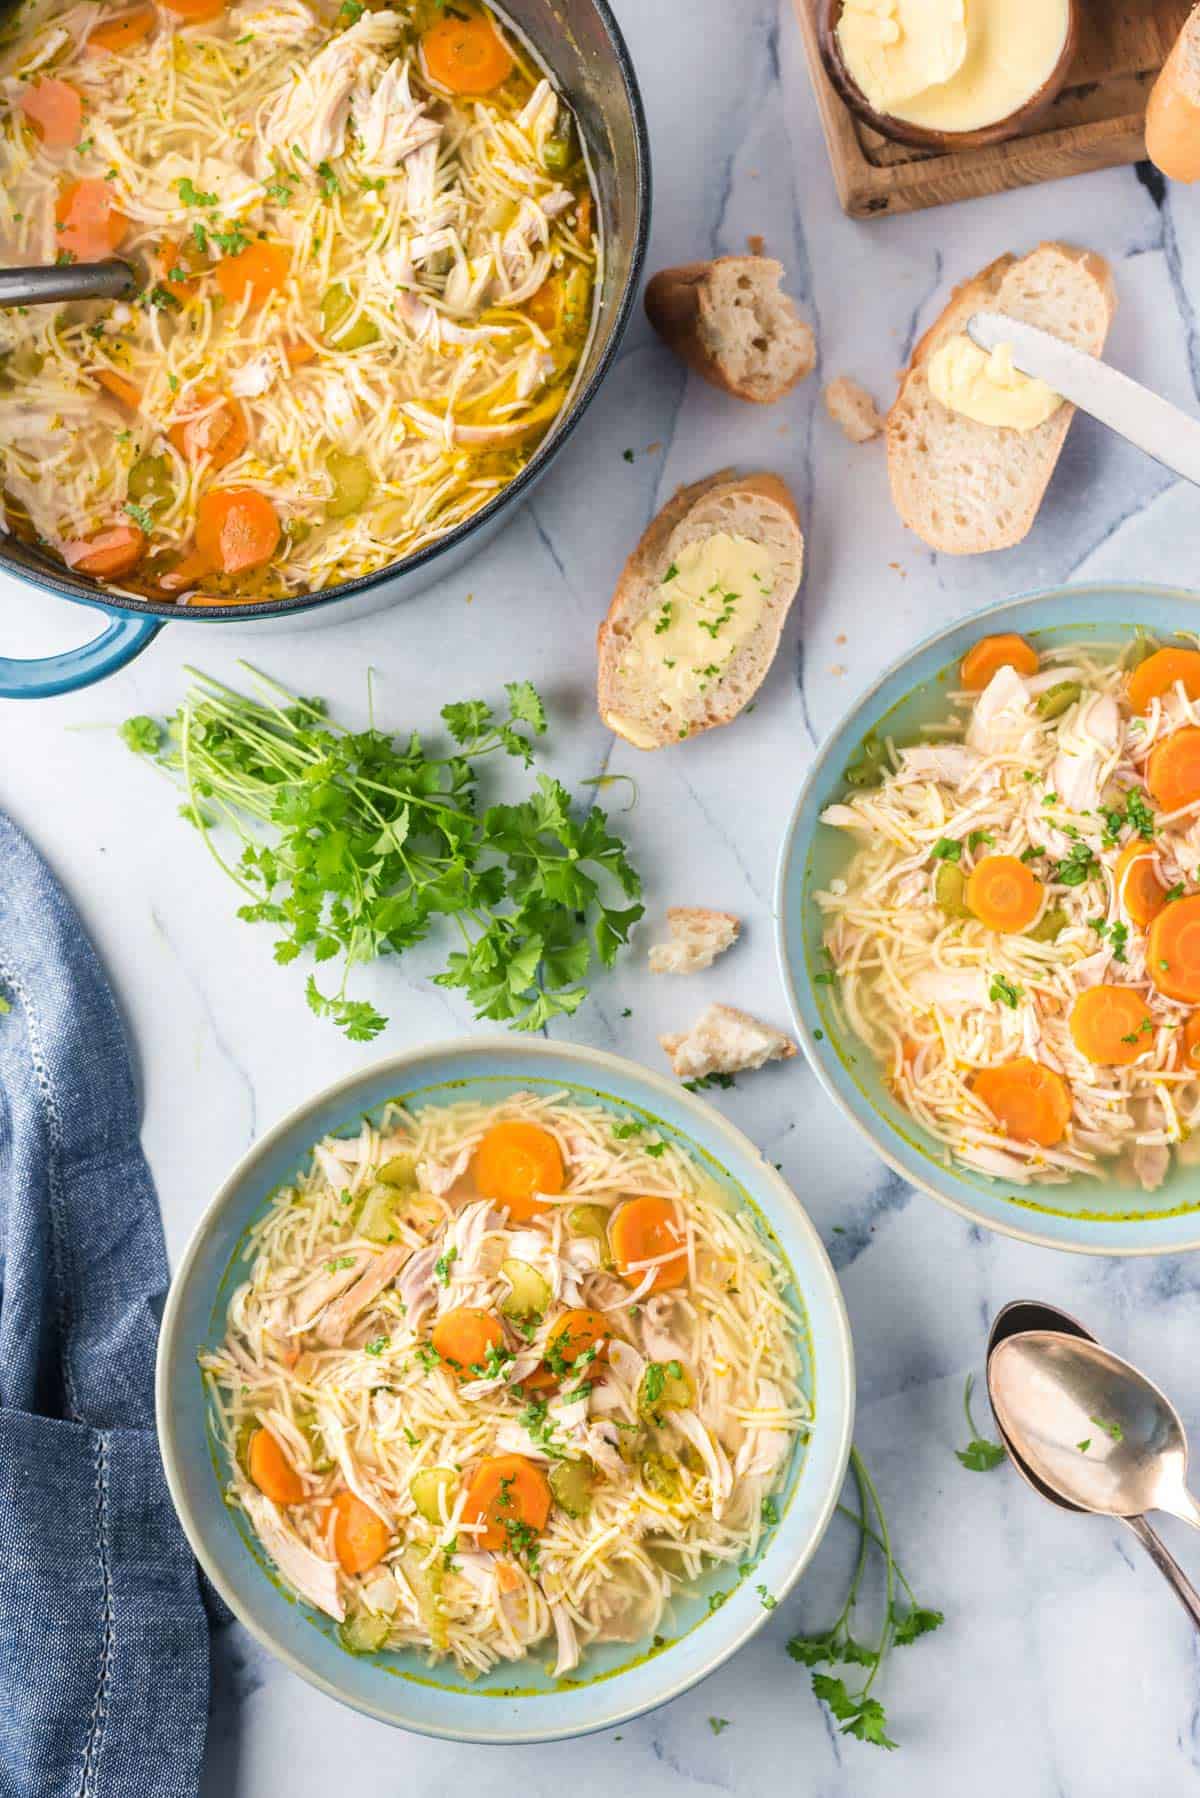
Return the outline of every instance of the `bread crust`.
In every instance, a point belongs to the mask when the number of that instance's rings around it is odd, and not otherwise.
[[[945,309],[915,344],[896,398],[885,419],[890,484],[894,503],[902,522],[938,551],[951,554],[980,553],[1011,547],[1025,538],[1038,513],[1076,409],[1066,401],[1039,430],[1044,433],[1039,447],[1041,458],[1038,479],[1029,486],[1026,502],[1011,528],[996,535],[994,540],[968,547],[930,531],[914,512],[910,502],[906,447],[900,435],[912,420],[911,406],[914,389],[925,380],[924,367],[943,340],[961,331],[973,314],[993,301],[1010,269],[1042,252],[1055,252],[1083,266],[1101,288],[1107,316],[1106,331],[1115,310],[1116,294],[1109,263],[1095,252],[1052,241],[1043,241],[1024,258],[1005,252],[976,274],[954,288]]]
[[[773,404],[796,386],[810,371],[812,364],[798,365],[791,374],[774,381],[768,390],[758,391],[743,382],[735,382],[722,366],[719,352],[714,346],[719,333],[712,287],[713,274],[720,269],[758,264],[761,273],[769,270],[782,277],[782,266],[770,258],[751,256],[728,256],[669,267],[653,275],[645,290],[644,305],[650,322],[661,337],[695,373],[725,393],[754,404]]]
[[[620,728],[619,714],[614,714],[615,685],[618,656],[614,643],[614,626],[638,597],[639,584],[647,580],[671,535],[701,499],[725,490],[747,497],[758,497],[771,501],[786,511],[795,524],[803,553],[803,535],[794,498],[781,478],[765,470],[741,477],[726,468],[699,481],[681,486],[648,526],[624,564],[609,607],[597,631],[598,682],[598,708],[605,725],[638,747],[645,748]],[[694,725],[689,731],[689,737],[732,721],[740,707],[727,716]],[[653,747],[663,747],[665,738]]]

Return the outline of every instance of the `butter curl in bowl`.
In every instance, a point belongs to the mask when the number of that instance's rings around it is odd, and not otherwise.
[[[929,148],[977,148],[1019,135],[1057,96],[1066,81],[1077,43],[1077,0],[822,0],[820,47],[826,71],[850,111],[880,134],[902,143]]]

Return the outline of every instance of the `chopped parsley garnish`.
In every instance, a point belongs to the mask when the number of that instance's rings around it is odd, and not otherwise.
[[[697,1092],[715,1087],[724,1090],[729,1090],[736,1086],[735,1077],[731,1074],[717,1071],[682,1083],[686,1091]]]
[[[1164,893],[1164,904],[1174,902],[1183,897],[1185,890],[1184,883],[1178,882]]]
[[[1117,1422],[1097,1416],[1090,1416],[1089,1421],[1099,1428],[1115,1442],[1120,1443],[1123,1439],[1123,1427]]]
[[[760,1583],[755,1588],[763,1608],[769,1611],[777,1607],[778,1600],[768,1590],[765,1584]]]
[[[672,621],[673,611],[673,602],[668,600],[663,603],[660,609],[659,616],[654,627],[654,634],[659,635],[664,634],[669,628]]]
[[[623,460],[627,463],[633,464],[634,459],[634,452],[632,448],[626,448],[622,453]]]
[[[761,1500],[760,1515],[764,1527],[773,1527],[779,1523],[779,1514],[777,1502],[774,1497],[766,1497]]]
[[[451,1269],[457,1258],[458,1252],[457,1247],[452,1245],[445,1253],[436,1260],[434,1271],[439,1282],[444,1286],[448,1286],[450,1282]]]
[[[431,1343],[418,1345],[415,1351],[415,1358],[420,1366],[425,1371],[431,1371],[441,1363],[441,1356]]]
[[[995,839],[993,834],[980,828],[972,831],[968,834],[967,841],[968,847],[972,852],[982,846],[990,847],[994,845]]]
[[[1007,1007],[1015,1010],[1023,990],[1002,974],[994,974],[989,989],[989,999],[994,1002],[1001,1003]]]
[[[389,1345],[391,1340],[386,1336],[380,1336],[364,1345],[364,1353],[378,1358]]]
[[[666,1144],[660,1141],[656,1143],[648,1143],[644,1145],[644,1152],[649,1156],[653,1158],[660,1158],[665,1152]]]
[[[142,532],[149,535],[153,529],[153,520],[146,508],[131,501],[126,501],[124,507],[125,512],[131,517]]]
[[[713,1716],[709,1716],[708,1721],[710,1729],[715,1736],[719,1736],[724,1730],[730,1726],[730,1720],[721,1717]]]
[[[322,195],[326,198],[331,198],[340,192],[340,184],[329,162],[323,161],[317,165],[316,171]]]
[[[962,851],[962,842],[954,839],[942,837],[934,845],[931,853],[934,859],[949,862],[957,862],[961,859]]]
[[[1052,878],[1060,883],[1069,887],[1081,886],[1099,870],[1099,864],[1093,851],[1086,843],[1079,841],[1074,843],[1068,856],[1059,862],[1052,873]]]
[[[664,575],[661,584],[666,584],[674,579],[678,576],[679,570],[676,563],[673,561]]]
[[[348,1255],[332,1259],[326,1263],[326,1271],[331,1274],[349,1269],[356,1265],[356,1256]]]
[[[218,205],[218,194],[198,191],[189,177],[183,177],[177,183],[180,198],[184,205],[208,208]]]

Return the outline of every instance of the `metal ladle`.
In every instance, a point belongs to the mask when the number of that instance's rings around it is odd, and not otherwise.
[[[89,299],[119,299],[131,293],[139,284],[137,276],[131,266],[116,257],[99,262],[6,268],[0,269],[0,308]]]
[[[1077,1491],[1060,1489],[1055,1468],[1053,1478],[1042,1477],[1048,1472],[1035,1452],[1033,1460],[1027,1459],[1028,1437],[1019,1415],[1014,1417],[1005,1398],[999,1400],[993,1377],[994,1367],[1009,1342],[1032,1334],[1042,1337],[1052,1335],[1069,1346],[1097,1345],[1089,1332],[1073,1316],[1052,1306],[1023,1300],[1005,1307],[995,1319],[988,1342],[987,1383],[996,1422],[1012,1463],[1030,1487],[1048,1502],[1079,1514],[1096,1511],[1119,1518],[1139,1541],[1200,1631],[1200,1597],[1157,1533],[1139,1511],[1114,1511],[1082,1501]],[[1112,1445],[1112,1435],[1091,1424],[1087,1435],[1076,1439],[1082,1441],[1099,1434]],[[1119,1421],[1103,1411],[1094,1413],[1110,1424]],[[1076,1457],[1082,1452],[1072,1444]]]

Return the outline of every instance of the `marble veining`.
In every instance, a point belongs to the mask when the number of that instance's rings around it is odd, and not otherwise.
[[[191,660],[229,679],[241,655],[361,721],[371,664],[380,715],[398,728],[433,727],[440,704],[529,676],[546,692],[554,724],[545,757],[568,784],[603,771],[636,776],[639,803],[622,821],[648,880],[651,914],[638,948],[561,1032],[659,1065],[658,1032],[683,1026],[712,997],[787,1021],[771,943],[770,895],[778,842],[814,745],[886,662],[941,623],[1007,595],[1070,579],[1119,578],[1200,585],[1200,506],[1194,491],[1083,417],[1075,422],[1049,497],[1025,544],[999,556],[955,561],[928,553],[891,512],[881,445],[849,446],[823,410],[819,380],[849,372],[887,403],[897,369],[957,282],[999,253],[1055,236],[1084,241],[1112,259],[1120,303],[1108,350],[1113,361],[1188,408],[1200,404],[1200,198],[1144,170],[1117,170],[904,218],[851,223],[838,211],[789,0],[614,0],[646,89],[657,183],[650,268],[766,238],[820,336],[820,370],[775,409],[743,407],[687,377],[638,317],[592,413],[532,502],[481,559],[423,595],[374,618],[323,632],[169,630],[111,685],[47,704],[0,706],[0,803],[31,831],[73,891],[118,987],[141,1058],[146,1138],[176,1258],[209,1194],[255,1133],[307,1092],[373,1057],[307,1014],[297,971],[274,967],[269,934],[235,920],[236,897],[176,815],[177,796],[118,742],[110,727],[131,712],[170,710]],[[857,1438],[883,1492],[906,1571],[923,1600],[947,1612],[941,1634],[895,1656],[884,1694],[900,1751],[892,1756],[841,1739],[783,1649],[788,1635],[829,1621],[848,1571],[852,1532],[836,1521],[803,1584],[740,1655],[704,1685],[654,1716],[582,1743],[501,1752],[400,1737],[305,1688],[233,1625],[218,1632],[206,1798],[326,1798],[335,1789],[434,1798],[471,1789],[529,1798],[800,1792],[822,1798],[961,1798],[1172,1798],[1194,1788],[1200,1766],[1200,1656],[1181,1610],[1119,1528],[1041,1507],[1008,1471],[971,1475],[953,1457],[966,1438],[960,1399],[998,1305],[1022,1294],[1062,1303],[1171,1390],[1194,1429],[1200,1422],[1195,1350],[1200,1260],[1102,1261],[1063,1256],[983,1233],[911,1190],[883,1167],[798,1062],[742,1080],[715,1102],[780,1162],[835,1257],[855,1332],[860,1393]],[[649,758],[608,737],[593,710],[593,636],[625,553],[674,486],[728,464],[774,468],[794,486],[807,530],[807,577],[776,665],[752,713],[734,727]],[[690,981],[646,977],[644,947],[671,902],[712,903],[744,916],[745,941],[710,973]],[[430,948],[378,973],[371,992],[392,1019],[383,1050],[471,1027],[459,998],[427,983],[438,953]],[[0,651],[34,656],[82,640],[92,619],[8,580],[0,584]],[[1199,1577],[1200,1544],[1169,1521],[1163,1534]]]

